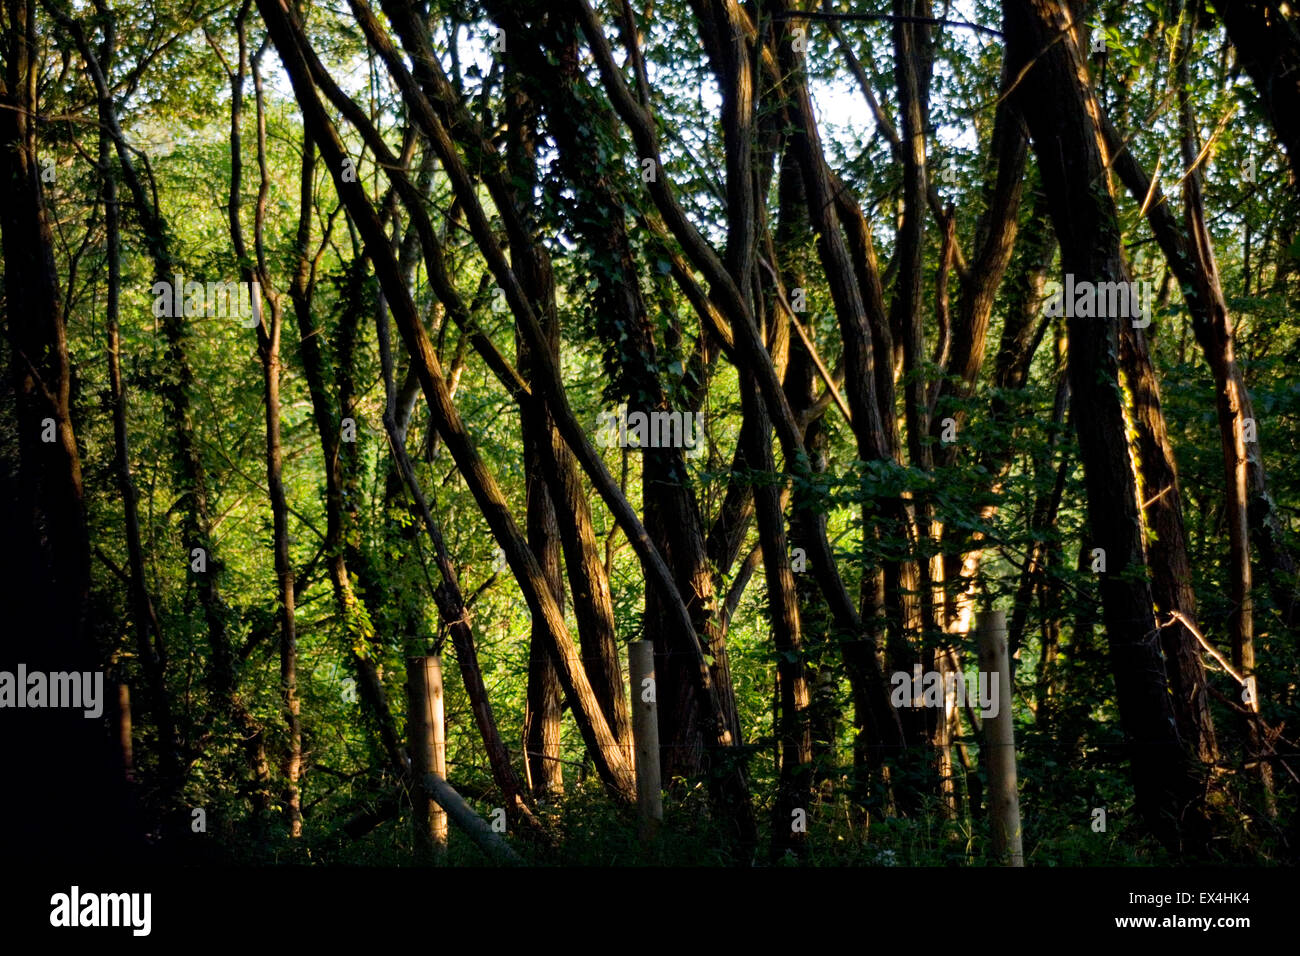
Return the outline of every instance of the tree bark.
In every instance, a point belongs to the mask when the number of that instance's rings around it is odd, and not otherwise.
[[[1242,65],[1252,78],[1266,112],[1291,161],[1294,182],[1300,182],[1300,23],[1293,5],[1277,0],[1221,0],[1213,5],[1225,26]],[[1197,5],[1191,5],[1185,16],[1192,16]]]
[[[265,414],[265,459],[268,493],[272,514],[274,562],[277,584],[280,668],[280,690],[286,724],[285,783],[284,814],[291,838],[302,834],[300,779],[302,768],[302,733],[297,684],[297,643],[294,607],[294,573],[289,550],[288,507],[282,479],[283,462],[280,415],[280,340],[283,316],[281,297],[272,291],[263,242],[263,230],[269,183],[266,155],[266,124],[260,73],[256,60],[252,65],[256,103],[257,155],[260,178],[254,214],[254,243],[251,255],[243,236],[240,189],[242,162],[239,138],[232,138],[230,226],[232,243],[243,281],[250,284],[252,311],[258,321],[255,329],[262,366]],[[266,290],[271,307],[269,325],[263,312],[261,290]]]
[[[121,373],[119,311],[121,274],[121,235],[117,184],[111,161],[111,139],[107,132],[114,108],[111,98],[98,97],[98,111],[101,127],[98,139],[98,160],[104,205],[107,278],[105,317],[110,399],[114,433],[115,460],[118,488],[123,504],[124,530],[127,544],[130,599],[138,652],[148,692],[147,700],[161,743],[159,756],[164,785],[174,794],[179,792],[183,775],[181,749],[165,677],[165,662],[161,628],[146,583],[136,490],[132,476],[127,418],[127,396]],[[111,18],[104,25],[104,37],[100,45],[100,61],[107,69],[116,49],[115,24]]]
[[[194,378],[186,350],[187,331],[180,310],[169,309],[161,324],[167,341],[167,364],[174,371],[156,386],[176,437],[173,459],[173,477],[183,505],[181,529],[188,562],[190,550],[201,547],[206,555],[207,571],[194,577],[207,628],[213,659],[208,684],[238,732],[251,776],[249,795],[255,815],[267,809],[269,774],[262,731],[237,693],[238,680],[228,627],[229,610],[220,593],[222,565],[213,543],[210,500],[193,421],[190,393]],[[160,209],[153,204],[137,169],[113,107],[101,116],[113,143],[121,173],[135,207],[156,282],[170,284],[178,271],[169,231]],[[100,102],[114,104],[107,79],[80,23],[49,3],[46,7],[74,39]]]
[[[1207,680],[1197,639],[1183,620],[1196,622],[1196,600],[1192,585],[1178,476],[1160,402],[1159,388],[1142,329],[1126,327],[1120,329],[1120,365],[1132,403],[1131,414],[1134,426],[1139,498],[1144,516],[1148,561],[1152,574],[1152,589],[1174,712],[1180,735],[1194,750],[1200,762],[1211,763],[1217,758],[1217,745],[1208,705]],[[1181,617],[1169,617],[1175,610]]]
[[[434,420],[495,536],[502,546],[534,616],[544,617],[563,685],[573,704],[578,723],[602,779],[618,797],[629,802],[634,798],[634,782],[627,759],[611,733],[593,693],[564,622],[545,583],[536,560],[509,511],[497,483],[479,457],[448,394],[439,363],[416,312],[372,206],[358,184],[343,179],[345,152],[332,123],[325,114],[298,45],[304,42],[295,15],[277,0],[259,0],[259,6],[292,82],[305,121],[330,168],[336,186],[366,246],[418,374]],[[528,308],[520,299],[513,304]]]
[[[0,521],[7,541],[0,551],[0,595],[6,608],[5,639],[0,645],[0,669],[11,670],[20,660],[36,671],[86,671],[103,665],[90,636],[90,559],[81,464],[74,424],[72,371],[47,198],[41,182],[37,132],[41,122],[38,81],[52,65],[41,63],[34,0],[4,0],[0,5],[0,38],[4,51],[0,77],[0,242],[4,271],[3,317],[8,349],[8,382],[3,399],[15,422],[6,430]],[[10,821],[49,820],[47,828],[21,824],[9,828],[6,851],[19,859],[50,855],[81,858],[98,851],[120,859],[135,837],[121,808],[130,808],[131,798],[114,766],[116,748],[97,721],[86,721],[80,712],[22,711],[6,713],[1,758],[7,767],[22,768],[24,786],[0,795],[0,813]],[[106,799],[86,801],[86,792],[102,793]]]
[[[1138,806],[1149,829],[1168,845],[1178,848],[1185,836],[1198,843],[1199,763],[1186,751],[1173,718],[1164,666],[1153,638],[1157,632],[1141,534],[1135,479],[1129,459],[1118,375],[1119,319],[1069,318],[1071,384],[1093,542],[1104,550],[1107,566],[1100,585],[1122,726],[1127,740]],[[1059,0],[1007,0],[1003,10],[1009,63],[1021,80],[1013,94],[1030,131],[1062,252],[1062,268],[1079,282],[1127,282],[1096,100],[1087,82],[1088,73],[1070,12]]]

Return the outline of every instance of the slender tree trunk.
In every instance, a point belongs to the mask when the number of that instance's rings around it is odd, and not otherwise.
[[[388,320],[385,312],[377,328],[381,362],[387,402],[384,419],[392,453],[400,473],[433,545],[435,560],[443,583],[433,591],[440,617],[450,633],[476,726],[484,743],[493,777],[502,793],[508,818],[512,821],[535,827],[536,822],[524,797],[524,789],[516,774],[496,723],[478,659],[468,610],[441,533],[418,483],[413,465],[405,449],[396,421],[396,391],[392,378],[392,362],[389,344]]]
[[[285,813],[291,836],[300,836],[302,828],[299,782],[302,766],[302,734],[297,686],[297,643],[294,613],[294,574],[289,552],[288,531],[288,513],[282,478],[282,454],[280,434],[280,373],[279,346],[282,317],[278,305],[273,305],[270,330],[262,337],[261,350],[264,372],[266,415],[266,462],[273,516],[273,528],[280,624],[280,670],[281,690],[288,732],[288,747],[285,766],[287,787]]]
[[[1235,663],[1241,669],[1247,660],[1253,673],[1254,633],[1252,579],[1249,549],[1247,461],[1240,395],[1235,395],[1226,375],[1226,360],[1232,360],[1232,335],[1227,329],[1225,308],[1218,323],[1212,323],[1198,335],[1207,354],[1215,347],[1228,352],[1217,362],[1210,358],[1212,368],[1216,367],[1216,397],[1225,481],[1225,517],[1228,525],[1233,607],[1231,623]],[[1193,0],[1184,12],[1173,56],[1179,104],[1180,149],[1186,171],[1182,184],[1184,210],[1196,266],[1203,275],[1212,298],[1204,304],[1213,311],[1212,301],[1223,301],[1218,269],[1204,217],[1198,156],[1200,144],[1193,114],[1190,60],[1200,2]],[[1248,720],[1247,739],[1254,756],[1260,754],[1258,727]],[[1261,763],[1261,772],[1270,808],[1272,801],[1271,767]],[[1200,667],[1200,647],[1192,642],[1192,651]]]
[[[802,851],[807,840],[806,827],[796,830],[792,825],[792,815],[802,810],[805,818],[811,807],[812,743],[809,709],[811,701],[803,655],[799,609],[781,507],[780,486],[766,481],[754,489],[758,523],[777,664],[780,724],[775,728],[780,742],[781,761],[777,796],[772,811],[772,850],[774,857],[786,850]],[[774,473],[769,421],[759,393],[752,383],[741,390],[746,416],[754,419],[758,425],[750,454],[760,474]]]
[[[544,622],[535,621],[530,640],[524,735],[529,786],[536,797],[556,797],[564,790],[560,749],[562,692],[555,665],[548,654]],[[552,448],[550,436],[556,431],[544,401],[523,402],[520,417],[524,453],[527,536],[559,610],[563,611],[565,600],[562,558],[557,517],[542,460]],[[519,72],[510,68],[507,77],[507,158],[519,205],[527,209],[537,184],[536,143],[537,109]],[[510,235],[511,258],[531,301],[540,303],[539,318],[552,361],[559,362],[560,335],[555,303],[555,284],[549,256],[531,234],[517,228]],[[522,377],[532,385],[532,366],[527,341],[516,335],[517,367]],[[594,671],[587,670],[595,691],[601,686]],[[614,725],[608,701],[602,701],[606,719]]]
[[[810,690],[809,721],[814,783],[828,796],[837,776],[839,707],[837,680],[832,666],[824,665],[818,668],[807,667]],[[810,417],[816,400],[816,367],[811,353],[797,337],[790,345],[790,355],[783,382],[793,412],[801,421],[810,418],[803,437],[810,456],[809,466],[814,474],[825,473],[826,427],[820,416]],[[775,233],[775,251],[785,262],[792,262],[799,246],[810,239],[802,180],[797,161],[788,148],[782,152],[778,186],[779,215]],[[808,576],[806,566],[801,565],[795,585],[802,635],[811,653],[822,633],[821,641],[829,642],[830,613],[814,581]],[[790,521],[791,564],[796,553],[805,561],[810,548],[807,531],[798,513]],[[858,798],[865,797],[870,770],[865,747],[854,744],[855,785]],[[780,277],[787,289],[804,287],[804,274],[792,266]],[[811,338],[815,331],[810,325],[807,332]]]
[[[210,687],[237,729],[251,774],[250,798],[256,815],[267,807],[269,775],[261,729],[237,695],[237,677],[228,629],[228,609],[222,599],[219,584],[222,566],[212,541],[210,503],[194,425],[189,394],[194,377],[186,352],[187,334],[182,310],[166,309],[162,324],[167,343],[167,359],[175,373],[155,388],[165,401],[166,413],[176,437],[173,461],[174,481],[183,503],[182,532],[186,552],[181,559],[188,563],[193,549],[200,549],[206,558],[206,570],[195,575],[196,587],[207,626],[212,652]],[[147,193],[117,119],[117,113],[106,77],[80,23],[51,6],[51,13],[74,39],[100,102],[110,106],[100,116],[114,145],[121,174],[134,204],[152,264],[155,282],[170,286],[178,271],[166,222]]]
[[[534,629],[530,640],[524,733],[528,785],[536,798],[554,798],[563,794],[564,787],[560,751],[562,693],[555,667],[547,652],[544,631],[539,627]],[[534,470],[537,466],[535,451],[530,455],[526,449],[528,493],[528,511],[527,522],[530,543],[552,588],[558,605],[563,608],[563,581],[555,514],[540,475]]]
[[[113,107],[111,99],[99,98],[100,128],[98,157],[104,203],[107,276],[105,315],[110,401],[112,410],[118,490],[122,499],[130,581],[129,590],[139,658],[148,690],[148,702],[160,740],[160,762],[164,784],[173,795],[179,792],[183,775],[179,741],[166,682],[161,630],[152,599],[147,591],[136,491],[132,477],[127,419],[127,398],[121,372],[119,317],[121,266],[120,214],[116,181],[111,162],[111,142],[108,133]],[[99,57],[107,69],[116,46],[114,23],[110,21],[104,25],[105,35]]]
[[[548,652],[544,626],[534,625],[530,639],[524,735],[529,786],[536,797],[557,797],[564,789],[560,748],[562,692],[556,668]],[[553,429],[542,405],[526,404],[521,413],[524,453],[528,540],[559,608],[563,610],[565,599],[562,558],[556,513],[543,473],[543,444],[548,444]],[[530,376],[527,346],[519,342],[518,368],[526,380]]]
[[[360,699],[377,726],[384,751],[396,772],[405,773],[405,757],[373,655],[369,652],[375,641],[375,627],[368,608],[353,586],[348,561],[350,529],[355,523],[355,515],[346,508],[345,453],[341,439],[341,423],[348,415],[338,388],[331,394],[328,359],[321,341],[323,332],[313,316],[314,258],[310,251],[313,194],[316,165],[315,145],[309,134],[304,134],[300,179],[299,223],[295,242],[295,268],[288,287],[299,336],[298,348],[323,454],[325,482],[326,532],[323,548],[328,573],[347,646],[347,653],[357,674]],[[339,358],[337,366],[348,365],[347,359]],[[355,321],[349,314],[344,322]]]
[[[272,514],[274,562],[277,584],[280,668],[280,689],[286,724],[285,785],[284,812],[290,836],[299,837],[302,831],[300,780],[302,768],[302,733],[297,684],[297,644],[294,599],[294,576],[289,547],[288,506],[283,484],[280,411],[280,340],[283,316],[281,296],[271,291],[263,243],[263,228],[269,184],[266,156],[266,126],[262,84],[257,62],[251,65],[256,99],[257,153],[260,179],[254,215],[254,244],[251,256],[243,237],[239,188],[242,161],[237,140],[232,145],[232,200],[229,212],[232,242],[244,281],[252,286],[251,299],[263,375],[266,443],[265,448],[268,493]],[[269,324],[263,312],[262,297],[257,281],[268,294],[270,305]]]

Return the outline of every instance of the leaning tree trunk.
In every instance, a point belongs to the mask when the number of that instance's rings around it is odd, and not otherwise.
[[[535,621],[530,639],[524,732],[528,781],[535,797],[559,796],[564,790],[560,750],[562,693],[555,665],[547,651],[543,622]],[[523,401],[520,411],[525,471],[526,520],[528,540],[558,606],[562,611],[565,603],[562,558],[556,509],[547,482],[543,461],[552,448],[554,425],[544,400]],[[510,69],[507,78],[507,164],[516,187],[516,202],[527,210],[537,183],[537,108],[517,70]],[[531,301],[539,304],[539,320],[552,361],[559,363],[560,332],[555,302],[555,284],[550,258],[520,217],[509,236],[511,260]],[[516,334],[517,367],[522,377],[532,385],[532,366],[528,343]],[[601,687],[594,671],[587,671],[595,690]],[[603,707],[607,718],[614,726],[609,708]]]
[[[683,480],[685,472],[680,450],[651,449],[643,453],[646,526],[659,552],[667,559],[676,582],[674,601],[684,596],[692,625],[714,662],[708,669],[717,694],[701,693],[698,664],[656,589],[649,589],[646,598],[647,633],[656,643],[656,678],[661,734],[665,750],[665,777],[702,773],[708,760],[726,749],[717,747],[713,696],[732,742],[739,738],[725,646],[706,557],[698,506]],[[492,4],[511,36],[519,38],[513,55],[529,70],[544,69],[544,51],[554,49],[562,64],[561,83],[547,89],[548,122],[560,148],[560,169],[577,184],[573,215],[592,248],[601,250],[597,279],[595,311],[603,332],[619,348],[614,387],[630,398],[645,396],[652,408],[668,408],[662,383],[653,369],[656,351],[620,200],[608,170],[590,161],[582,126],[601,122],[577,73],[576,45],[572,25],[551,24],[550,31],[524,23],[512,6]],[[749,821],[748,800],[736,769],[714,777],[716,796],[736,820]],[[616,723],[625,720],[621,676],[616,670],[618,690]],[[592,673],[594,685],[605,679],[604,667]],[[748,832],[751,824],[742,821],[741,831]],[[553,495],[558,507],[563,496]]]
[[[1219,0],[1214,7],[1225,26],[1242,64],[1253,80],[1265,110],[1279,139],[1287,151],[1293,171],[1293,181],[1300,181],[1300,19],[1293,4],[1280,0]],[[1193,16],[1198,4],[1191,4],[1184,16]]]
[[[289,291],[299,337],[299,352],[321,446],[325,479],[326,534],[322,549],[350,658],[359,678],[359,696],[378,727],[381,744],[395,772],[405,773],[405,758],[374,658],[368,651],[375,639],[375,628],[366,605],[353,586],[347,555],[348,528],[355,523],[345,508],[344,444],[341,440],[341,423],[347,416],[341,396],[332,393],[328,382],[329,363],[321,343],[322,333],[313,313],[314,261],[310,249],[316,156],[313,139],[304,133],[300,179],[299,223],[295,241],[296,260]],[[336,364],[345,365],[347,360],[340,358]]]
[[[1083,469],[1093,544],[1104,551],[1107,568],[1100,585],[1122,726],[1127,741],[1138,806],[1149,828],[1167,844],[1178,848],[1188,836],[1196,843],[1203,816],[1198,797],[1201,766],[1187,750],[1174,722],[1163,660],[1152,637],[1157,631],[1143,545],[1135,479],[1126,443],[1126,423],[1120,395],[1118,359],[1120,319],[1072,317],[1068,320],[1071,386]],[[1013,95],[1031,134],[1060,247],[1063,270],[1078,282],[1127,282],[1104,142],[1098,127],[1099,109],[1069,11],[1059,0],[1007,0],[1003,10],[1009,62],[1024,74]]]
[[[346,153],[334,125],[324,110],[302,50],[306,42],[295,14],[278,0],[259,0],[259,7],[290,78],[305,121],[319,147],[350,216],[358,228],[415,367],[434,420],[518,580],[532,614],[546,620],[548,640],[578,724],[601,778],[619,799],[632,801],[635,790],[630,764],[614,738],[594,696],[562,615],[556,606],[536,560],[509,511],[499,486],[480,458],[449,395],[441,367],[417,313],[373,206],[358,183],[344,179]],[[508,299],[523,323],[531,323],[530,340],[540,337],[535,315],[490,234],[490,227],[468,183],[468,175],[451,149],[445,128],[426,115],[431,131],[439,137],[440,157],[453,170],[459,193],[465,201],[477,239],[487,246],[494,266],[509,286]],[[401,67],[395,59],[389,59],[390,66]]]

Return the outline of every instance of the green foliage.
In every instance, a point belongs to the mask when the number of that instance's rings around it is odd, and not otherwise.
[[[156,606],[187,764],[182,801],[207,808],[212,858],[230,861],[410,865],[410,797],[383,749],[377,715],[347,693],[356,655],[375,664],[402,740],[406,656],[443,654],[450,780],[486,815],[500,798],[434,595],[441,582],[430,542],[390,458],[377,334],[378,282],[326,169],[314,171],[311,232],[314,336],[324,352],[329,419],[355,418],[359,438],[326,460],[289,288],[296,257],[303,119],[257,17],[248,21],[248,50],[261,51],[267,148],[263,183],[251,78],[245,80],[239,221],[250,243],[260,187],[266,188],[260,237],[271,288],[283,308],[281,422],[303,722],[305,838],[291,840],[279,817],[287,746],[278,657],[279,604],[267,488],[264,389],[256,335],[232,321],[196,316],[184,325],[192,424],[206,484],[223,618],[236,659],[237,698],[264,732],[273,783],[268,812],[254,816],[241,732],[213,690],[211,630],[190,566],[185,517],[192,494],[171,467],[177,451],[168,390],[182,387],[179,366],[152,311],[153,264],[140,211],[122,197],[121,356],[148,589]],[[968,395],[942,391],[933,417],[961,422],[952,464],[860,460],[854,433],[833,404],[817,425],[822,470],[778,457],[779,476],[732,468],[744,386],[673,277],[672,257],[684,251],[645,224],[659,215],[640,178],[637,151],[583,52],[570,93],[581,152],[559,146],[561,118],[539,109],[536,182],[510,171],[536,241],[551,254],[566,396],[584,425],[618,403],[645,404],[662,391],[670,408],[706,410],[707,454],[686,462],[682,481],[707,533],[731,483],[788,487],[794,506],[825,520],[841,579],[864,608],[875,573],[908,557],[946,566],[977,550],[984,555],[970,582],[944,579],[926,599],[1016,610],[1027,558],[1038,552],[1046,569],[1022,614],[1015,702],[1027,860],[1032,866],[1169,863],[1136,818],[1096,577],[1079,557],[1091,546],[1073,422],[1053,415],[1066,353],[1050,323],[1021,388],[995,380],[1000,335],[1014,316],[1035,309],[1024,277],[1049,232],[1037,171],[1028,171],[1018,222],[1022,246],[997,297],[982,369]],[[1296,282],[1298,199],[1252,86],[1220,62],[1221,32],[1197,36],[1188,89],[1206,143],[1204,201],[1283,540],[1294,549],[1300,445]],[[46,192],[68,307],[74,412],[91,531],[97,645],[133,687],[143,683],[121,571],[127,564],[104,339],[106,253],[91,94],[72,40],[43,20],[41,152],[56,157],[58,180]],[[228,69],[237,57],[231,10],[199,23],[190,7],[115,8],[119,48],[109,78],[149,193],[156,191],[178,270],[200,282],[240,276],[228,222],[232,168]],[[784,655],[819,677],[819,783],[807,854],[776,865],[962,866],[991,864],[986,808],[979,803],[980,734],[962,729],[973,761],[955,817],[926,793],[909,817],[890,812],[877,783],[854,779],[855,709],[841,647],[846,640],[809,574],[797,581],[804,645]],[[1232,614],[1214,392],[1189,313],[1135,203],[1120,199],[1119,221],[1135,277],[1164,289],[1150,341],[1179,479],[1201,630],[1226,651]],[[498,542],[417,394],[406,443],[469,609],[476,650],[503,740],[521,771],[532,620],[516,580],[493,569]],[[600,788],[571,714],[560,737],[565,796],[538,809],[551,845],[510,838],[531,864],[705,865],[737,862],[703,777],[671,781],[661,838],[648,849],[636,839],[636,820]],[[728,240],[725,145],[712,66],[689,4],[672,0],[646,26],[645,52],[665,176],[698,232],[721,251]],[[935,35],[936,69],[929,90],[929,173],[943,205],[954,208],[957,244],[972,251],[990,199],[990,147],[1001,65],[1000,47],[970,30],[944,29]],[[1098,97],[1146,170],[1163,162],[1166,200],[1178,215],[1180,133],[1167,60],[1177,33],[1164,4],[1103,2],[1096,12],[1109,54],[1097,67]],[[891,297],[902,167],[866,109],[833,33],[817,24],[807,57],[830,165],[862,204]],[[417,251],[405,256],[413,298],[476,446],[522,526],[529,490],[516,404],[439,302]],[[728,621],[726,648],[763,847],[778,789],[771,606],[760,568]],[[433,3],[434,42],[464,107],[503,143],[514,119],[505,77],[481,55],[488,18],[476,2]],[[488,308],[495,282],[438,162],[420,187],[472,326],[515,362],[515,318]],[[310,16],[310,38],[326,67],[400,152],[412,123],[394,80],[373,60],[350,18],[325,8]],[[1273,726],[1294,726],[1300,653],[1277,598],[1296,584],[1258,576],[1254,600],[1263,717]],[[800,316],[828,368],[845,371],[839,319],[812,231],[800,222],[780,236],[780,272],[806,283],[808,311]],[[607,560],[619,646],[663,630],[645,615],[646,573],[607,509],[589,492],[598,549]],[[1252,833],[1262,798],[1255,780],[1225,765],[1215,790],[1216,862],[1282,859],[1280,838]],[[840,27],[883,111],[898,122],[890,24],[865,18]],[[326,470],[338,466],[343,480],[340,544],[357,604],[341,608],[329,572]],[[350,124],[339,124],[362,190],[381,209],[389,197],[386,175]],[[924,340],[939,339],[936,273],[942,232],[929,220],[924,241]],[[605,448],[605,465],[642,513],[647,496],[640,454]],[[767,80],[757,94],[764,161],[773,160],[785,123]],[[159,802],[156,727],[136,724],[145,800]],[[1211,706],[1224,753],[1243,753],[1245,730],[1235,710],[1217,699]],[[970,630],[931,628],[917,638],[918,653],[949,643],[970,662],[976,653]],[[897,519],[898,501],[946,529],[942,540],[916,539]],[[447,864],[482,864],[480,852],[453,830]],[[633,290],[645,304],[644,326],[628,327],[617,297]],[[380,823],[359,839],[345,832],[348,820],[387,807]],[[999,3],[966,4],[979,24],[1000,23]],[[717,604],[736,580],[736,565],[714,569]],[[410,224],[394,199],[385,227],[403,236]],[[924,359],[912,374],[935,387],[944,369]],[[1060,508],[1045,525],[1035,516],[1059,483]],[[393,332],[399,389],[412,369]],[[1227,700],[1237,689],[1212,667],[1210,685]],[[778,219],[778,176],[772,175],[765,218]],[[764,273],[767,331],[779,315]],[[898,378],[894,413],[905,422],[905,378]],[[1089,827],[1094,807],[1108,809],[1104,834]],[[416,139],[410,167],[417,170],[429,145]],[[956,319],[960,275],[949,277]],[[739,559],[758,544],[747,530]]]

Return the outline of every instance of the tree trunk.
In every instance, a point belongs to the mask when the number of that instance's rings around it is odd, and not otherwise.
[[[300,182],[299,224],[295,241],[295,268],[288,287],[299,336],[299,352],[322,450],[325,482],[326,531],[323,551],[349,657],[358,677],[359,696],[378,728],[381,744],[395,772],[404,773],[406,760],[371,650],[375,637],[375,628],[365,603],[353,587],[348,561],[355,516],[346,506],[345,448],[341,438],[341,422],[352,410],[346,406],[342,387],[335,389],[332,396],[329,381],[330,363],[321,342],[322,332],[313,315],[314,261],[310,249],[316,151],[309,133],[304,133]],[[341,355],[333,363],[342,379],[348,359]],[[344,322],[359,321],[346,314]]]
[[[554,663],[548,655],[544,623],[535,620],[530,638],[524,735],[528,781],[534,797],[558,797],[564,790],[560,747],[562,694]],[[520,413],[524,459],[527,536],[559,610],[563,611],[565,603],[562,558],[556,512],[546,480],[542,459],[550,452],[554,426],[543,400],[522,403]],[[537,185],[536,142],[537,109],[518,74],[512,69],[507,75],[507,145],[508,163],[520,205],[527,203]],[[558,363],[560,339],[555,303],[555,284],[549,256],[523,229],[513,229],[510,236],[511,258],[531,301],[540,303],[539,318],[552,360]],[[517,367],[522,377],[532,385],[532,365],[527,341],[516,335]],[[612,722],[611,709],[603,707],[606,719]],[[594,691],[600,686],[590,671]]]
[[[5,0],[0,5],[0,38],[4,51],[0,77],[0,243],[4,266],[3,315],[8,348],[9,380],[3,401],[15,424],[6,427],[2,525],[7,542],[0,550],[0,594],[6,607],[5,640],[0,643],[0,669],[11,670],[20,660],[34,670],[90,670],[102,665],[89,633],[90,553],[83,494],[81,463],[73,421],[72,380],[58,270],[37,151],[39,115],[38,80],[53,64],[42,65],[38,48],[34,0]],[[48,828],[19,823],[9,828],[6,852],[20,859],[51,854],[82,857],[98,850],[118,858],[130,838],[129,824],[113,813],[127,801],[121,778],[114,768],[114,747],[99,724],[74,711],[24,710],[6,713],[0,760],[21,773],[26,785],[0,796],[0,811],[8,821],[48,820]],[[106,795],[102,801],[84,799],[91,792]],[[71,819],[78,823],[67,835],[62,832]]]
[[[200,548],[206,556],[206,571],[195,575],[196,587],[206,622],[213,656],[208,685],[236,728],[252,778],[249,793],[255,815],[265,810],[269,800],[269,772],[261,729],[237,694],[238,681],[228,628],[229,611],[221,597],[219,584],[222,568],[211,534],[212,523],[206,479],[194,426],[190,396],[194,376],[186,352],[187,332],[181,310],[169,309],[161,322],[167,342],[166,358],[174,373],[157,386],[176,438],[173,460],[173,479],[181,498],[182,534],[187,562],[192,549]],[[107,79],[80,23],[51,6],[51,13],[74,39],[100,102],[107,105],[100,118],[113,142],[121,172],[137,212],[156,283],[170,285],[178,272],[167,224],[145,188],[119,124]],[[233,142],[237,142],[237,121],[232,122]],[[237,114],[237,104],[232,102],[232,118]],[[237,24],[242,37],[242,17]],[[246,56],[241,51],[241,70]]]
[[[1226,0],[1213,5],[1227,29],[1228,35],[1238,53],[1240,63],[1250,75],[1279,140],[1287,151],[1293,171],[1293,182],[1300,181],[1300,23],[1293,5],[1277,0]],[[1193,18],[1198,5],[1192,4],[1183,16]]]
[[[1163,660],[1150,637],[1157,632],[1142,540],[1135,480],[1126,445],[1126,424],[1120,398],[1118,370],[1119,320],[1075,317],[1068,319],[1071,386],[1075,408],[1088,411],[1074,416],[1085,473],[1091,538],[1105,553],[1107,567],[1100,586],[1121,721],[1127,741],[1138,806],[1149,828],[1170,846],[1177,847],[1185,836],[1199,842],[1195,824],[1202,814],[1199,804],[1198,763],[1185,749],[1174,721]],[[1031,133],[1067,275],[1094,283],[1127,281],[1119,243],[1120,237],[1098,122],[1099,113],[1071,16],[1060,0],[1008,0],[1003,9],[1009,64],[1024,75],[1013,95]]]
[[[529,786],[536,797],[558,797],[564,790],[560,748],[562,694],[554,663],[548,655],[544,627],[535,623],[530,637],[524,735]],[[528,540],[560,610],[564,607],[563,570],[556,516],[542,473],[540,443],[547,442],[550,431],[543,409],[533,405],[521,414],[524,450]],[[528,376],[526,346],[521,346],[518,365],[523,375]]]
[[[251,257],[241,232],[239,184],[242,165],[238,139],[232,143],[232,200],[229,212],[232,244],[241,266],[242,280],[250,284],[253,315],[258,319],[256,332],[263,373],[266,442],[265,449],[268,495],[272,512],[274,561],[277,584],[280,668],[280,690],[286,724],[285,783],[284,814],[291,838],[302,836],[300,781],[302,766],[302,734],[297,685],[297,643],[294,607],[294,574],[289,549],[288,507],[283,484],[280,411],[280,341],[283,313],[280,295],[271,292],[263,244],[263,227],[269,183],[266,155],[266,124],[260,73],[254,62],[253,75],[256,102],[257,152],[260,179],[254,215],[254,245]],[[267,292],[271,307],[269,326],[263,311],[258,281]]]
[[[114,108],[111,99],[100,98],[98,110],[101,124],[98,158],[105,212],[105,231],[107,270],[105,313],[110,402],[112,411],[118,489],[123,503],[124,526],[128,554],[129,590],[139,658],[148,690],[147,700],[161,742],[159,758],[164,784],[174,795],[179,792],[183,774],[179,740],[166,683],[161,629],[147,588],[136,491],[131,470],[129,438],[127,428],[127,398],[121,372],[119,317],[121,254],[120,219],[117,186],[111,163],[111,141],[107,132]],[[113,25],[106,24],[102,55],[106,66],[116,46]]]
[[[1161,409],[1159,389],[1143,331],[1126,324],[1120,329],[1120,365],[1133,406],[1130,411],[1134,426],[1139,498],[1143,513],[1152,591],[1174,714],[1180,734],[1202,763],[1212,764],[1217,756],[1217,745],[1208,704],[1207,681],[1198,641],[1186,622],[1196,623],[1196,600],[1191,580],[1180,492],[1172,448]]]
[[[377,332],[386,399],[384,422],[395,462],[433,545],[435,559],[442,581],[433,594],[441,619],[451,635],[463,681],[477,728],[484,743],[493,778],[502,792],[508,819],[535,828],[536,823],[497,726],[479,664],[468,610],[439,528],[421,490],[396,422],[396,392],[393,380],[387,313],[382,311]]]

